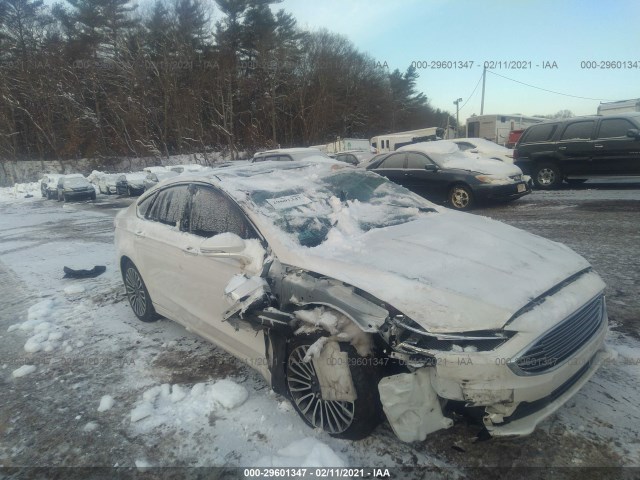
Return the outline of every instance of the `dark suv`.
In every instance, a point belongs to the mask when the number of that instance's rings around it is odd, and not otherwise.
[[[640,112],[614,115],[576,117],[562,120],[540,123],[527,128],[516,145],[514,152],[514,163],[531,176],[536,187],[542,189],[557,188],[565,179],[569,184],[585,182],[585,176],[618,175],[640,175]]]

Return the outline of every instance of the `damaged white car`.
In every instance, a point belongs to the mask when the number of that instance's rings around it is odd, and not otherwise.
[[[423,440],[428,433],[450,426],[461,411],[477,414],[491,435],[526,435],[582,387],[607,357],[603,341],[608,327],[603,283],[588,262],[567,247],[489,219],[439,207],[376,174],[319,157],[295,162],[270,162],[219,169],[204,174],[176,177],[148,192],[115,218],[117,253],[129,301],[137,317],[149,322],[161,315],[175,320],[259,370],[276,393],[286,396],[306,423],[341,438],[357,439],[368,435],[384,416],[402,441]]]

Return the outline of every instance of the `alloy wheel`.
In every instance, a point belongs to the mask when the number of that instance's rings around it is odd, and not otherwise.
[[[451,198],[451,202],[455,208],[462,209],[466,208],[469,205],[470,199],[469,193],[464,189],[460,187],[455,187],[452,191]]]
[[[136,269],[130,267],[127,270],[125,277],[125,285],[127,294],[130,304],[136,315],[140,317],[145,315],[147,306],[147,298],[142,279]]]
[[[537,180],[539,185],[546,186],[553,185],[556,181],[556,174],[554,170],[550,168],[546,167],[545,168],[541,168],[538,172],[537,176]]]
[[[289,355],[287,373],[287,381],[291,396],[297,407],[309,424],[316,428],[320,428],[332,434],[341,433],[348,429],[354,420],[355,410],[354,402],[330,400],[323,400],[317,375],[313,363],[303,361],[308,349],[308,345],[302,345],[295,348]]]

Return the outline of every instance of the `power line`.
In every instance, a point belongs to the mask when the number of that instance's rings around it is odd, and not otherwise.
[[[498,74],[492,71],[487,69],[487,72],[491,73],[494,75],[523,85],[540,90],[560,95],[574,98],[590,100],[599,101],[611,101],[613,100],[586,97],[578,96],[554,91],[532,85]]]
[[[482,79],[483,76],[482,73],[478,81],[471,94],[462,106],[459,109],[460,112],[466,105],[473,96],[479,84]]]

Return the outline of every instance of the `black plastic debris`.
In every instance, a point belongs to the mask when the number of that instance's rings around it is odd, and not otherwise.
[[[63,269],[65,273],[64,278],[92,278],[96,277],[100,275],[106,271],[106,266],[95,266],[89,270],[84,269],[76,270],[65,266]]]

